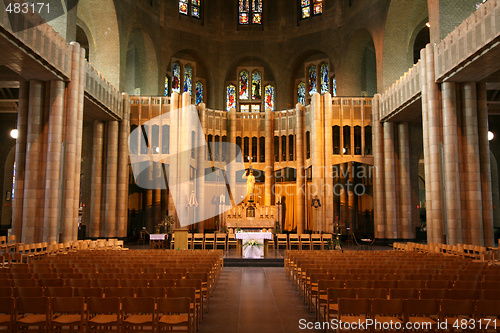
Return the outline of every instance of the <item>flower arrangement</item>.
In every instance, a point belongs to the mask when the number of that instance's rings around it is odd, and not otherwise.
[[[263,247],[263,243],[258,241],[254,239],[250,239],[245,243],[243,245],[243,249],[245,249],[249,247],[254,247],[261,248]]]

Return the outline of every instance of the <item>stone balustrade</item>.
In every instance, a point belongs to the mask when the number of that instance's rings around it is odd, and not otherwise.
[[[103,107],[116,116],[121,119],[123,115],[122,105],[123,101],[121,93],[116,88],[110,84],[108,80],[101,75],[90,63],[86,63],[85,91],[88,94]]]
[[[37,13],[30,12],[23,14],[10,14],[5,10],[0,11],[0,27],[9,34],[18,39],[24,46],[44,60],[57,72],[65,79],[71,80],[70,60],[71,58],[70,49],[70,45],[48,24]],[[22,3],[24,1],[14,0],[10,3]]]
[[[437,45],[434,50],[434,56],[436,60],[435,69],[436,82],[441,82],[458,68],[464,65],[474,55],[480,50],[497,41],[500,39],[500,0],[489,0],[484,3],[474,12]]]
[[[380,111],[379,116],[382,121],[391,114],[396,112],[419,96],[421,92],[420,69],[421,63],[420,59],[409,71],[404,74],[383,93],[380,98]]]

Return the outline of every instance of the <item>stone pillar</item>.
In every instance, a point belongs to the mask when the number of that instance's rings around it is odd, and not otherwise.
[[[304,230],[306,215],[306,195],[305,197],[306,189],[306,173],[307,171],[305,167],[305,119],[304,106],[297,102],[296,107],[296,168],[297,172],[296,177],[296,210],[297,232],[298,234],[302,234]],[[272,146],[274,146],[273,137],[271,135]],[[272,159],[274,158],[273,154],[270,154]]]
[[[355,186],[354,177],[355,170],[354,169],[354,165],[351,160],[347,165],[348,176],[347,181],[348,186],[343,189],[347,196],[347,207],[348,225],[347,225],[350,229],[349,234],[352,234],[356,230],[357,216],[357,211],[356,202],[357,204],[356,196],[354,190],[354,184]]]
[[[372,112],[373,126],[373,131],[372,135],[374,163],[375,170],[373,179],[374,183],[373,188],[374,194],[374,230],[376,238],[386,238],[385,231],[385,199],[384,195],[385,191],[385,181],[384,176],[385,172],[384,167],[384,144],[383,137],[384,139],[383,127],[380,121],[380,103],[379,105],[380,94],[375,94],[372,102],[373,106]]]
[[[129,171],[129,158],[128,143],[130,131],[130,99],[127,93],[122,93],[123,103],[123,107],[122,105],[123,113],[122,120],[119,125],[119,147],[118,156],[117,191],[118,195],[117,200],[117,237],[123,238],[127,236],[128,210],[128,193]]]
[[[398,237],[405,239],[409,239],[414,237],[412,218],[411,190],[410,175],[410,159],[409,136],[409,127],[407,122],[398,123],[399,145],[399,165],[398,169],[399,175],[399,196],[401,199],[399,203],[400,215],[398,219]]]
[[[324,122],[321,101],[321,97],[319,93],[314,93],[311,98],[311,110],[313,119],[311,123],[312,126],[311,141],[312,186],[311,199],[317,196],[322,206],[320,208],[316,209],[313,215],[315,221],[313,230],[320,233],[324,231],[323,211],[324,207],[323,185],[324,183],[324,134],[323,136]]]
[[[58,237],[57,233],[58,229],[60,199],[61,163],[63,128],[64,102],[65,82],[58,80],[53,80],[50,86],[50,105],[48,121],[48,152],[46,156],[45,193],[44,206],[43,227],[43,240],[47,242],[57,241]]]
[[[28,117],[29,95],[30,88],[28,81],[20,81],[17,123],[18,137],[16,141],[15,163],[16,163],[15,173],[16,179],[14,191],[15,194],[12,205],[12,221],[13,233],[18,241],[22,240],[23,219],[23,205],[24,195],[25,173],[25,169],[27,146],[27,127]]]
[[[72,80],[68,83],[66,101],[65,145],[65,161],[63,182],[63,198],[64,198],[61,228],[60,233],[60,241],[64,242],[73,240],[73,229],[77,227],[77,216],[75,216],[75,193],[76,177],[80,177],[76,173],[77,156],[78,116],[80,87],[79,83],[80,75],[80,47],[78,43],[72,42],[71,45],[72,54],[71,63],[71,76]]]
[[[426,202],[432,201],[427,220],[428,230],[428,242],[434,242],[439,243],[443,242],[443,229],[441,171],[440,162],[441,124],[441,105],[438,86],[435,81],[434,60],[434,48],[431,44],[427,44],[426,49],[426,60],[425,64],[426,72],[427,106],[427,126],[429,167],[426,173],[426,186],[430,186],[430,197],[426,197]],[[430,173],[432,175],[429,184],[427,177]]]
[[[177,125],[178,123],[178,119],[176,113],[180,112],[179,107],[179,94],[172,92],[170,102],[171,103],[169,116],[170,122],[170,154],[171,156],[177,153],[179,148],[178,141],[178,131],[180,130]],[[173,192],[178,175],[178,167],[176,163],[169,163],[169,179],[172,179],[174,181],[169,181],[169,199],[168,206],[169,214],[175,218],[177,217],[176,211],[177,207],[175,205]],[[146,193],[146,205],[149,205],[152,199],[150,198],[149,189]],[[177,223],[175,227],[178,227]]]
[[[456,84],[453,82],[443,82],[442,87],[443,142],[444,160],[444,175],[446,200],[445,205],[447,221],[448,237],[448,244],[455,245],[462,242],[462,225],[461,206],[459,158],[458,121],[458,111],[456,103]]]
[[[386,238],[391,238],[393,239],[398,238],[397,219],[397,213],[398,201],[396,187],[395,156],[394,145],[395,147],[395,142],[394,123],[388,122],[383,123],[384,131],[384,158],[385,174],[384,178],[385,182],[385,198],[386,204],[385,208],[386,216]]]
[[[41,146],[41,132],[43,112],[44,83],[40,81],[30,81],[29,88],[29,100],[28,113],[26,151],[25,169],[24,192],[22,219],[22,237],[20,242],[27,244],[33,243],[37,241],[35,232],[37,219],[39,219],[39,209],[41,200],[38,196],[39,184],[41,184],[42,176],[39,171],[40,154]]]
[[[116,237],[116,226],[117,190],[117,179],[118,157],[118,149],[119,125],[118,121],[108,121],[107,124],[106,164],[106,176],[104,180],[105,184],[105,202],[104,206],[105,226],[105,233],[104,237],[109,238]]]
[[[77,127],[76,150],[76,158],[74,196],[74,214],[75,220],[79,220],[80,196],[80,181],[82,158],[83,123],[84,94],[85,88],[85,49],[80,48],[80,60],[79,79],[79,83],[77,119]],[[72,240],[78,240],[78,229],[76,221],[72,230],[73,234],[72,236]]]
[[[324,232],[333,232],[334,209],[333,200],[333,150],[332,133],[333,135],[332,126],[332,98],[330,93],[323,94],[324,108],[324,113],[325,117],[324,122],[324,146],[325,168],[324,173],[325,177],[324,188],[324,217],[325,227]]]
[[[464,149],[463,154],[465,155],[467,163],[465,165],[466,172],[465,179],[466,179],[467,217],[468,223],[466,227],[468,230],[470,244],[484,246],[483,216],[482,207],[483,207],[481,189],[481,174],[478,133],[478,126],[476,90],[476,86],[474,82],[463,83],[464,111],[463,117]]]
[[[264,196],[265,200],[264,201],[265,206],[270,206],[273,201],[274,192],[273,194],[272,191],[274,180],[274,139],[273,118],[273,114],[272,109],[266,108],[265,113],[265,173]]]
[[[206,186],[205,185],[205,167],[206,155],[207,149],[202,149],[206,144],[206,140],[204,132],[206,128],[205,113],[206,108],[205,103],[201,103],[198,105],[199,113],[200,123],[202,131],[197,133],[197,145],[199,148],[195,151],[198,153],[196,163],[196,179],[195,183],[196,187],[196,194],[199,205],[200,204],[204,203]],[[202,221],[197,223],[197,233],[204,233],[204,221]]]
[[[229,112],[228,119],[229,123],[228,124],[229,131],[228,132],[228,140],[236,149],[236,110],[232,107]],[[231,190],[232,200],[231,204],[236,205],[240,199],[237,194],[236,187],[236,183],[235,170],[233,168],[234,163],[232,163],[227,166],[228,172],[228,181],[231,186]],[[230,150],[229,162],[236,159],[236,154],[235,150],[231,149]]]
[[[101,224],[100,226],[102,191],[102,173],[104,126],[103,122],[95,120],[93,124],[92,161],[91,190],[90,213],[90,224],[88,232],[89,237],[96,238],[100,237]]]
[[[494,223],[493,212],[492,185],[491,167],[490,158],[490,153],[488,137],[488,117],[487,100],[486,83],[477,83],[478,117],[478,129],[479,149],[481,168],[481,180],[482,202],[483,217],[484,239],[484,245],[488,247],[494,247],[494,232],[493,227]]]

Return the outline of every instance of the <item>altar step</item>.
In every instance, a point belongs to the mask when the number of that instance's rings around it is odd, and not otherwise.
[[[229,267],[284,267],[284,258],[267,258],[257,259],[235,258],[224,258],[224,266]]]

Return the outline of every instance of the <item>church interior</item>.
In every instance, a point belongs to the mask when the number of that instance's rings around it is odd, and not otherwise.
[[[446,317],[462,324],[454,329],[486,332],[495,331],[500,309],[500,176],[500,0],[51,0],[37,3],[18,0],[0,2],[0,177],[0,246],[0,313],[10,318],[0,323],[9,332],[26,332],[33,326],[44,332],[159,331],[186,328],[185,332],[334,331],[333,322],[355,323],[354,318],[406,325],[406,331],[453,331],[453,325],[438,327]],[[346,326],[339,330],[403,331],[401,327]],[[103,307],[115,312],[117,317],[105,324],[97,318]],[[30,312],[47,315],[42,321],[29,321]],[[487,320],[495,327],[471,327]],[[77,316],[64,323],[69,312]],[[39,299],[28,303],[27,296]]]

